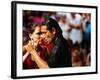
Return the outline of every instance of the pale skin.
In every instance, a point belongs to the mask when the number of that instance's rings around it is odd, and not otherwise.
[[[52,32],[48,31],[46,25],[42,25],[44,26],[41,26],[41,31],[42,35],[41,33],[40,38],[44,39],[49,45],[50,41],[51,43],[55,35],[56,31],[53,27],[52,30]],[[48,63],[39,57],[38,53],[40,53],[35,51],[36,50],[32,50],[31,53],[33,55],[34,59],[37,64],[39,68],[49,68]],[[30,49],[31,49],[31,48],[30,47]]]
[[[44,40],[47,44],[51,43],[53,39],[55,36],[56,32],[55,28],[52,28],[52,32],[51,32],[48,30],[47,29],[46,25],[42,25],[44,26],[41,26],[41,33],[43,33],[39,36],[43,39],[44,39]]]
[[[25,61],[29,54],[31,54],[31,60],[36,62],[37,66],[40,68],[49,68],[49,67],[46,61],[45,61],[39,56],[40,54],[40,52],[37,52],[36,49],[39,44],[40,36],[39,34],[38,36],[38,32],[40,32],[40,28],[38,27],[37,26],[35,30],[30,36],[31,39],[26,47],[27,52],[26,53],[23,57],[23,63]]]
[[[35,61],[39,68],[49,68],[49,67],[46,61],[45,61],[39,56],[40,52],[37,52],[32,46],[32,44],[31,44],[28,46],[29,50],[29,51],[32,56],[31,56],[34,61]]]
[[[29,50],[28,50],[29,48],[27,47],[31,44],[33,44],[37,43],[37,42],[39,39],[39,35],[36,33],[40,32],[40,27],[37,26],[32,34],[29,34],[30,39],[31,39],[28,43],[28,44],[23,47],[23,51],[24,49],[27,50],[26,54],[23,56],[23,63],[25,61],[29,54]]]

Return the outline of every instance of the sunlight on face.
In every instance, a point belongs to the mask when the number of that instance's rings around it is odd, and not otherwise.
[[[41,38],[48,44],[52,41],[54,34],[48,30],[47,29],[46,25],[42,25],[44,26],[41,26]]]
[[[31,39],[36,42],[37,41],[40,39],[40,34],[39,36],[40,31],[40,27],[38,26],[37,26],[34,31],[31,35]]]

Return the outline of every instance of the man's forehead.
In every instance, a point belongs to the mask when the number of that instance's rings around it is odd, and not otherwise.
[[[44,26],[41,26],[41,31],[46,31],[47,29],[46,25],[42,25]]]

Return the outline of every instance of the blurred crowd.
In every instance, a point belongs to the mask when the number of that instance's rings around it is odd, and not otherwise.
[[[44,21],[49,17],[50,17],[56,20],[60,26],[63,32],[63,36],[66,40],[67,44],[68,42],[69,49],[71,53],[72,57],[72,66],[90,66],[91,64],[91,14],[89,13],[69,13],[65,12],[67,13],[61,12],[52,12],[36,11],[32,11],[24,10],[23,13],[23,45],[27,44],[29,39],[28,31],[32,29],[31,25],[36,25],[34,24],[40,23]]]

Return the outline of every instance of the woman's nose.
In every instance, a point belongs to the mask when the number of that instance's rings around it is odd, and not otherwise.
[[[41,38],[44,38],[44,35],[40,35]]]

